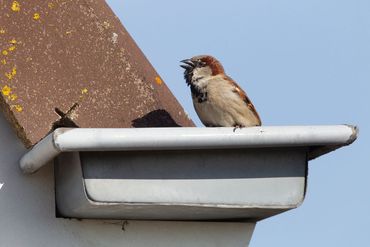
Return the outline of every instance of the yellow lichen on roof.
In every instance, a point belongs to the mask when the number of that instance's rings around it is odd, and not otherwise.
[[[40,18],[40,14],[38,13],[34,13],[33,18],[35,20],[39,20]]]
[[[16,12],[20,11],[20,5],[18,1],[13,1],[11,8],[12,11]]]
[[[11,106],[14,107],[17,112],[22,112],[23,111],[23,107],[20,105],[19,104]]]
[[[12,94],[7,97],[12,101],[16,100],[18,97],[16,94]]]
[[[14,79],[13,78],[17,73],[16,67],[13,67],[12,71],[8,73],[5,73],[5,76],[10,80]]]
[[[3,95],[5,96],[9,96],[11,92],[11,88],[10,87],[6,85],[6,86],[3,87],[2,90],[1,89]]]

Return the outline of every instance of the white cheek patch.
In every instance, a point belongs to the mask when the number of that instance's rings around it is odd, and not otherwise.
[[[195,68],[193,71],[193,79],[195,80],[201,77],[201,69],[199,68]]]
[[[193,71],[193,75],[192,79],[194,84],[202,87],[203,82],[205,82],[212,74],[212,72],[210,68],[208,67],[202,67],[200,68],[195,68]]]

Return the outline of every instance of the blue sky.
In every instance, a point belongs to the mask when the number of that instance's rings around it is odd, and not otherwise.
[[[198,0],[176,1],[171,0],[141,1],[108,0],[107,1],[174,94],[197,125],[201,125],[191,103],[190,93],[185,84],[179,61],[200,54],[212,54],[222,62],[228,74],[244,88],[254,103],[265,125],[301,125],[350,123],[360,126],[360,138],[352,145],[310,162],[309,168],[308,189],[305,201],[299,208],[258,223],[250,246],[364,246],[370,243],[370,108],[370,0],[312,0],[308,1],[292,0],[257,0],[232,0],[224,1]]]

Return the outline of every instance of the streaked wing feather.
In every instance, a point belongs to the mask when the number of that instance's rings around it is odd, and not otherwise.
[[[262,123],[258,113],[253,104],[246,94],[235,81],[231,78],[227,76],[224,78],[228,80],[233,84],[234,88],[233,92],[237,93],[243,100],[246,104],[249,109],[254,113],[257,118],[259,122],[259,125],[263,124]]]

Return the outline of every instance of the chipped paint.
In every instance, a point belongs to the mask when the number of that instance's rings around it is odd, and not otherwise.
[[[161,85],[163,82],[159,76],[157,76],[156,75],[155,80],[158,85]]]
[[[118,34],[113,32],[112,34],[112,38],[111,39],[114,45],[115,44],[118,42]]]
[[[11,10],[15,12],[19,12],[20,10],[20,5],[18,1],[13,1],[13,2],[11,6]]]
[[[9,86],[5,85],[2,89],[2,94],[5,96],[9,96],[11,93],[11,88]]]
[[[38,13],[34,13],[33,18],[35,20],[39,20],[40,18],[40,14]]]
[[[110,27],[110,23],[106,21],[103,22],[103,26],[106,30],[107,29]]]

